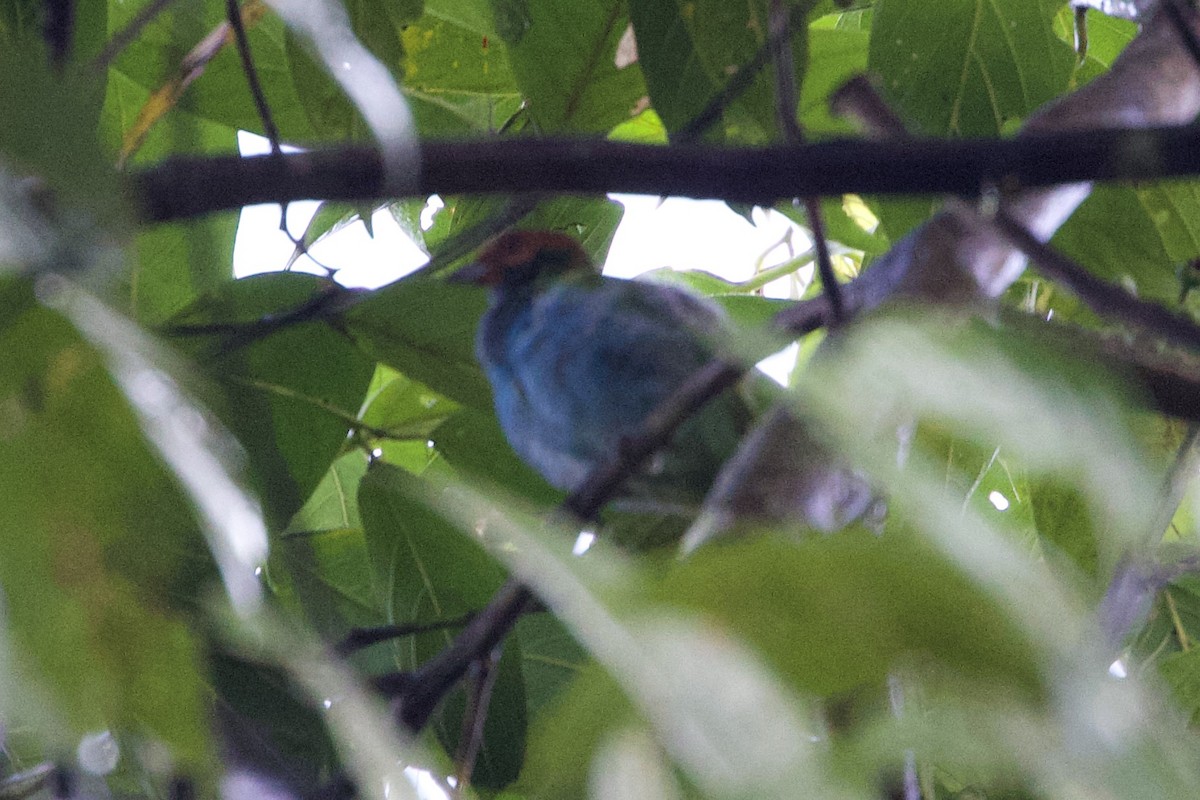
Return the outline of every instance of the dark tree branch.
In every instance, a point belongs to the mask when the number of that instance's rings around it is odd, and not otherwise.
[[[1200,132],[1189,126],[1160,128],[1041,132],[1004,140],[949,140],[917,138],[891,141],[843,139],[793,146],[742,148],[691,144],[666,147],[600,140],[522,139],[424,143],[421,148],[422,172],[413,196],[464,193],[642,193],[722,199],[768,205],[784,198],[852,193],[976,195],[985,184],[1007,191],[1090,180],[1144,180],[1200,174]],[[356,201],[383,198],[383,171],[379,154],[370,148],[346,147],[283,155],[174,158],[130,176],[133,199],[142,219],[151,222],[177,220],[251,204],[313,199]]]
[[[475,616],[449,646],[405,679],[399,699],[399,718],[410,729],[417,732],[423,728],[443,697],[464,675],[472,662],[495,648],[504,639],[533,597],[529,589],[518,581],[510,579],[501,588],[485,608]]]

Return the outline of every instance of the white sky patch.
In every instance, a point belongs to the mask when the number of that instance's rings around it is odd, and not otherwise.
[[[988,499],[995,508],[1000,511],[1006,511],[1010,506],[1010,502],[1003,494],[998,491],[993,490],[988,494]]]

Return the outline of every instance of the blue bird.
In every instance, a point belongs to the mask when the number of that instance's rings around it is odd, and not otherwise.
[[[602,459],[612,458],[623,441],[636,434],[644,418],[701,367],[717,356],[729,325],[719,306],[676,287],[603,277],[574,238],[555,232],[511,231],[494,238],[481,251],[476,262],[457,273],[453,280],[488,286],[491,300],[477,332],[476,351],[493,389],[496,415],[514,451],[556,487],[572,491]],[[737,390],[723,392],[679,428],[670,446],[625,485],[624,506],[685,510],[698,508],[723,463],[732,455],[751,422],[750,408]]]

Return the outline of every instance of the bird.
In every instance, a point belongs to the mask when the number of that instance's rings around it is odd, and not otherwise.
[[[573,491],[601,461],[614,457],[623,442],[636,435],[645,417],[703,366],[720,355],[731,324],[718,304],[676,286],[603,276],[576,239],[556,231],[509,230],[484,245],[474,262],[454,274],[452,281],[486,286],[490,301],[476,332],[475,353],[492,387],[495,412],[505,436],[517,454],[557,489]],[[724,391],[682,424],[667,447],[627,481],[619,500],[625,509],[684,513],[698,508],[722,465],[735,451],[754,418],[747,397],[736,389]]]

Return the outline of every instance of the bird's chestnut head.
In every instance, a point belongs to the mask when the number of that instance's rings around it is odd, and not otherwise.
[[[483,246],[475,262],[457,271],[449,280],[456,283],[469,283],[490,287],[513,286],[532,283],[542,278],[557,276],[576,270],[595,272],[592,263],[578,242],[566,234],[548,231],[510,230],[495,237]]]

